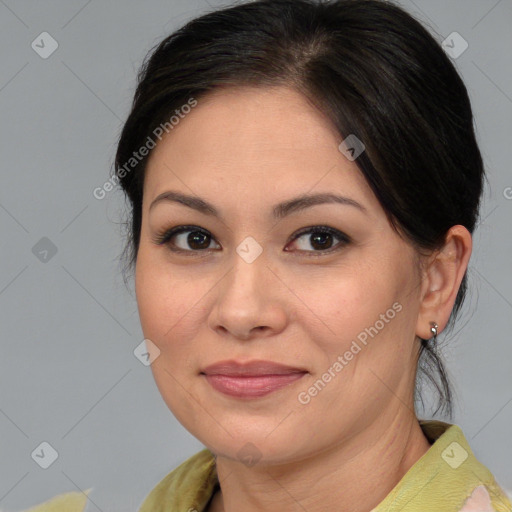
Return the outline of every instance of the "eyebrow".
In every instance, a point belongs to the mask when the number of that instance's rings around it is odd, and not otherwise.
[[[317,194],[305,194],[277,204],[273,209],[273,217],[277,219],[281,219],[295,212],[301,211],[316,205],[334,203],[355,207],[364,213],[368,213],[365,207],[353,199],[347,197],[329,193],[321,193]],[[152,202],[149,207],[149,212],[159,203],[164,201],[180,203],[203,214],[220,218],[219,212],[213,205],[202,199],[196,196],[189,195],[174,191],[166,191],[157,196]]]

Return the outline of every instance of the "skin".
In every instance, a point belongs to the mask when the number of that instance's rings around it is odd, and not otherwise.
[[[442,250],[422,257],[392,229],[383,210],[357,166],[338,150],[342,138],[330,123],[304,97],[290,88],[244,88],[221,88],[198,101],[198,105],[159,142],[149,158],[144,185],[142,229],[135,274],[136,294],[143,333],[161,351],[150,367],[165,403],[184,427],[216,455],[221,488],[208,510],[213,511],[368,511],[377,505],[430,446],[414,413],[413,396],[420,337],[431,338],[429,321],[436,321],[440,333],[446,325],[471,253],[471,234],[462,226],[451,227]],[[200,372],[206,366],[225,359],[247,360],[264,359],[306,369],[308,373],[299,381],[259,399],[228,398],[211,387]],[[362,348],[307,404],[299,403],[298,394],[309,389],[365,329],[371,326],[397,302],[403,307]],[[335,192],[358,201],[366,209],[365,213],[352,206],[332,203],[313,206],[276,221],[271,212],[276,204],[304,193]],[[153,240],[157,233],[179,225],[199,226],[210,233],[202,250],[186,243],[188,232],[172,240],[188,254],[173,253],[169,245],[156,245]],[[198,196],[213,204],[223,216],[219,219],[174,202],[162,201],[148,209],[155,197],[168,189]],[[336,249],[315,258],[314,232],[292,240],[299,229],[312,226],[331,226],[348,236],[351,242],[342,245],[336,236],[323,247]],[[248,235],[254,238],[264,251],[250,264],[235,251]],[[261,456],[255,465],[244,464],[237,452],[250,441]]]

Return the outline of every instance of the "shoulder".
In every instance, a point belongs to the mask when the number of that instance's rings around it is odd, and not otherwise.
[[[92,489],[91,487],[83,492],[70,492],[58,495],[45,502],[25,510],[21,512],[83,512],[86,506],[88,498],[88,495]]]
[[[499,486],[490,470],[476,458],[468,442],[459,426],[435,420],[420,420],[420,425],[424,433],[431,443],[430,448],[406,473],[398,483],[377,507],[371,512],[437,512],[441,511],[446,512],[512,512],[512,505],[504,491]]]
[[[186,511],[191,508],[201,511],[213,494],[218,480],[216,470],[216,458],[209,449],[203,449],[186,460],[162,479],[150,492],[146,497],[138,512],[162,512],[175,509]]]

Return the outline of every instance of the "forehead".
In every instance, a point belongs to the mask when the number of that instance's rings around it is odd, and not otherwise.
[[[311,148],[330,148],[340,137],[335,128],[303,95],[288,87],[249,87],[221,87],[199,98],[195,107],[187,114],[183,114],[177,125],[164,135],[163,139],[173,139],[174,145],[201,145],[203,150],[214,151],[229,146],[233,153],[237,146],[250,147],[259,152],[278,151],[284,155],[286,150],[293,151],[306,151]]]
[[[158,142],[148,161],[143,195],[149,200],[169,186],[186,184],[192,190],[209,186],[229,187],[231,191],[241,193],[252,191],[252,197],[263,199],[272,191],[283,191],[288,195],[335,189],[339,192],[357,191],[360,201],[376,201],[356,163],[348,160],[338,149],[342,138],[330,121],[301,94],[287,87],[229,87],[215,90],[197,100],[197,105],[188,113],[181,116],[178,124]]]

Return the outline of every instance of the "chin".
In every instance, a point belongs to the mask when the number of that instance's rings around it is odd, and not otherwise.
[[[213,439],[210,431],[207,435],[207,438],[192,434],[201,442],[216,456],[234,461],[238,461],[248,467],[267,465],[277,465],[295,462],[307,456],[306,451],[303,452],[296,444],[290,444],[290,440],[295,437],[283,429],[282,436],[264,434],[252,436],[246,432],[242,435],[236,435],[230,436],[223,431],[223,433],[220,438]],[[310,450],[311,448],[310,443],[304,440]],[[269,428],[267,432],[272,432],[272,428]]]

